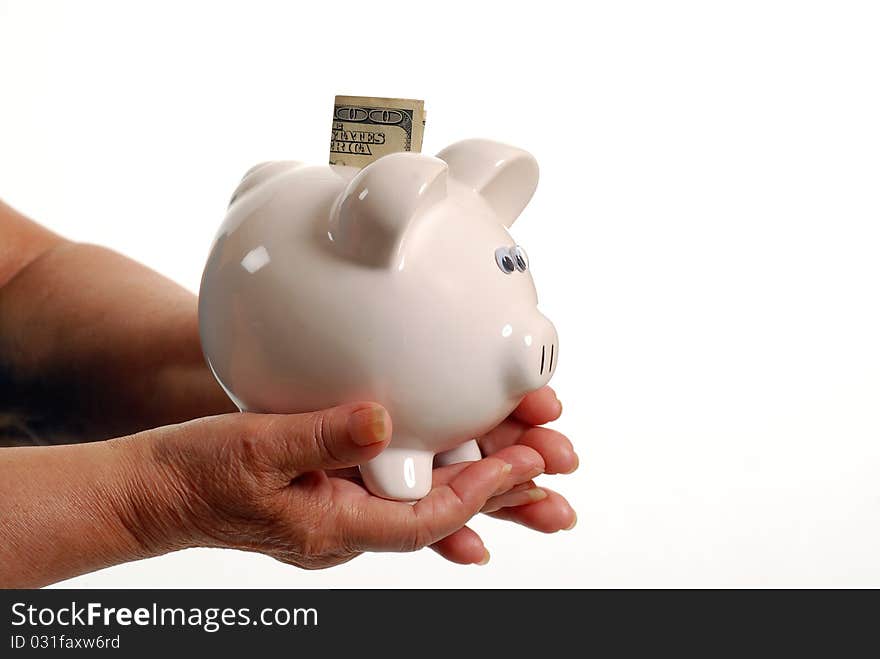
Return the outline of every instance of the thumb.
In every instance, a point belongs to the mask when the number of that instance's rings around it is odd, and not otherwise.
[[[295,415],[272,415],[267,417],[260,442],[266,450],[268,461],[292,478],[298,474],[312,471],[347,468],[369,461],[386,447],[391,437],[391,418],[383,407],[374,403],[353,403],[315,412]]]

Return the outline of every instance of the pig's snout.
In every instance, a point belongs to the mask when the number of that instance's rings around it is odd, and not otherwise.
[[[549,343],[549,355],[546,355],[547,351],[547,344],[542,344],[542,351],[539,374],[543,376],[545,369],[545,362],[546,364],[546,371],[548,375],[548,379],[553,370],[555,358],[559,358],[556,354],[556,341],[555,339]]]
[[[515,394],[524,394],[542,387],[549,381],[557,366],[559,358],[559,342],[556,330],[552,323],[539,313],[536,319],[527,323],[521,328],[517,328],[510,324],[503,326],[502,333],[506,340],[512,341],[511,349],[514,353],[510,375],[512,388]]]

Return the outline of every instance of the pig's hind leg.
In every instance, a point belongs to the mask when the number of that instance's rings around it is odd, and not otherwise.
[[[434,463],[435,467],[439,467],[465,462],[478,461],[483,457],[479,446],[476,440],[473,439],[463,443],[457,447],[440,453],[435,456]]]

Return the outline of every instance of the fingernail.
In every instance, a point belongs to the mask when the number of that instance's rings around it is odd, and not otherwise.
[[[547,496],[547,492],[540,488],[534,488],[527,491],[526,493],[529,498],[532,502],[536,502],[545,499]]]
[[[387,414],[383,408],[377,406],[373,406],[358,410],[350,415],[348,422],[348,431],[353,441],[360,446],[368,446],[385,440],[387,432]]]
[[[486,565],[489,561],[490,559],[490,555],[489,551],[484,549],[484,555],[482,559],[478,562],[477,561],[476,565],[482,566]]]
[[[498,489],[492,494],[495,496],[501,494],[508,489],[507,484],[506,477],[512,470],[512,464],[508,463],[504,463],[501,469],[501,474],[503,478],[501,480]]]
[[[563,410],[563,406],[561,401],[560,401],[558,397],[556,397],[556,401],[558,406],[558,414],[562,415],[561,414]]]
[[[572,523],[567,527],[563,530],[569,531],[567,530],[571,530],[576,526],[578,519],[577,521],[577,516],[576,512],[573,511],[574,518],[573,519]]]
[[[579,466],[579,458],[576,453],[574,456],[574,464],[571,469],[567,470],[569,471],[564,472],[564,474],[570,474],[577,470]]]
[[[535,487],[525,490],[517,490],[513,489],[504,494],[493,496],[483,508],[481,512],[488,513],[495,512],[503,508],[511,508],[530,504],[542,500],[548,496],[545,490]]]

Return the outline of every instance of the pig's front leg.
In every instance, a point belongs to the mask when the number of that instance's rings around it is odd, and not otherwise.
[[[465,462],[478,461],[483,457],[479,446],[476,440],[473,439],[463,443],[457,447],[443,452],[436,455],[434,463],[438,467]]]
[[[433,452],[392,446],[387,448],[379,455],[368,463],[360,466],[361,475],[368,489],[374,494],[384,498],[405,501],[413,501],[422,498],[428,494],[432,486]]]

